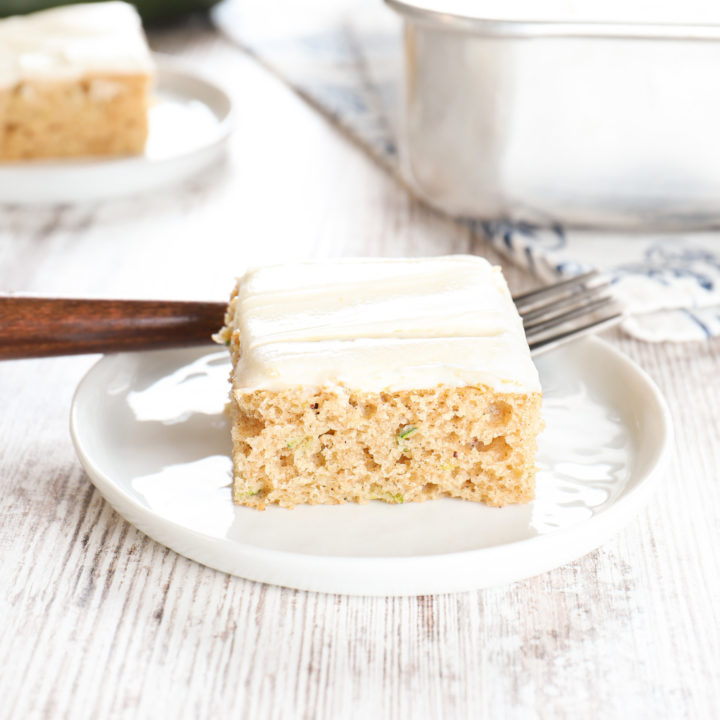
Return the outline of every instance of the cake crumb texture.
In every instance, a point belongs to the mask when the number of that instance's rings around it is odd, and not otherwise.
[[[117,156],[143,153],[148,133],[148,114],[149,76],[95,75],[76,81],[25,81],[7,90],[0,90],[0,159],[9,160],[87,156]]]
[[[268,503],[290,508],[298,504],[333,504],[378,500],[397,504],[450,496],[497,506],[531,500],[534,496],[535,456],[540,425],[541,393],[498,393],[484,387],[441,387],[433,389],[370,393],[335,388],[331,390],[294,388],[279,390],[233,391],[231,406],[233,421],[234,502],[263,510]]]

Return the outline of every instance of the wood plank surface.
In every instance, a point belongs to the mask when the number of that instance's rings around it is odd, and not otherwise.
[[[73,388],[98,356],[12,361],[0,364],[0,718],[397,718],[640,719],[715,718],[720,710],[720,343],[647,345],[613,332],[607,336],[651,375],[665,393],[676,424],[676,453],[650,506],[608,543],[575,563],[513,585],[469,593],[417,598],[359,598],[314,594],[253,583],[200,566],[153,542],[118,516],[92,486],[75,457],[67,429]],[[55,208],[0,207],[0,290],[53,295],[224,301],[236,276],[252,263],[323,256],[410,255],[473,252],[496,258],[472,232],[414,202],[363,154],[277,80],[201,24],[154,34],[154,47],[183,56],[228,88],[238,103],[237,127],[227,162],[180,188],[132,199]],[[514,268],[506,268],[515,291],[533,283]]]

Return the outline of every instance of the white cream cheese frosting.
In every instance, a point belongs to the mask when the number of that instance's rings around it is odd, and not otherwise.
[[[419,259],[353,259],[272,266],[250,270],[240,279],[228,313],[228,327],[242,351],[233,379],[235,388],[276,389],[293,386],[337,386],[372,392],[452,386],[486,386],[500,392],[524,393],[541,391],[537,371],[532,362],[521,320],[500,269],[475,256],[459,255]]]
[[[71,5],[0,20],[0,88],[12,87],[24,81],[51,80],[74,80],[93,73],[124,74],[150,73],[154,66],[142,29],[140,19],[134,7],[124,2],[103,2]]]

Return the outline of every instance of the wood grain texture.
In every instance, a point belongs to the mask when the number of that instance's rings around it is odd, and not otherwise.
[[[614,333],[608,337],[650,373],[666,394],[676,425],[678,450],[651,505],[619,535],[583,559],[525,582],[472,593],[418,598],[348,598],[293,591],[234,578],[196,564],[151,541],[119,517],[95,491],[74,457],[66,426],[72,393],[93,357],[17,361],[0,364],[0,508],[0,718],[395,718],[642,719],[715,718],[720,700],[720,642],[717,617],[720,598],[720,343],[648,346]],[[228,163],[178,190],[100,204],[42,209],[0,208],[0,290],[63,295],[224,300],[245,266],[269,260],[362,255],[429,255],[458,251],[492,255],[477,235],[416,203],[280,83],[201,25],[154,35],[156,48],[180,53],[229,87],[242,107]],[[532,283],[513,268],[506,268],[514,290]]]
[[[210,343],[212,335],[222,327],[226,304],[221,302],[161,301],[24,297],[18,296],[0,297],[0,360],[47,357],[62,355],[119,352],[137,350],[182,347]]]

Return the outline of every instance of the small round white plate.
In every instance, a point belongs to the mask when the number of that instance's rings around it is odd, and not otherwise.
[[[225,92],[208,81],[195,75],[163,56],[155,56],[157,73],[152,105],[149,112],[149,135],[144,155],[115,159],[86,159],[38,160],[0,164],[0,202],[26,205],[82,202],[138,194],[183,181],[213,164],[222,156],[231,128],[232,101]]]
[[[546,571],[577,558],[599,545],[635,514],[647,498],[670,445],[671,424],[664,401],[650,379],[636,365],[602,341],[589,339],[549,353],[538,360],[544,391],[544,415],[547,426],[541,437],[536,501],[500,509],[452,499],[401,505],[372,502],[365,505],[303,506],[290,510],[272,507],[263,512],[233,505],[230,493],[231,471],[229,426],[223,410],[227,397],[229,364],[225,350],[207,348],[118,354],[104,357],[88,373],[76,391],[71,413],[71,430],[78,456],[99,491],[121,515],[155,540],[200,563],[250,579],[307,590],[360,595],[412,595],[462,591],[514,581]]]

